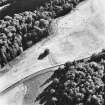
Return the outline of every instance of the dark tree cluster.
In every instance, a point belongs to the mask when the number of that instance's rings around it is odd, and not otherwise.
[[[12,60],[22,52],[26,49],[28,48],[42,39],[48,36],[48,29],[49,25],[51,22],[51,20],[55,18],[63,15],[72,10],[79,2],[84,1],[82,0],[49,0],[49,1],[39,7],[34,11],[26,11],[18,14],[14,14],[14,16],[6,16],[1,20],[0,21],[0,63],[1,67],[2,67],[8,63],[8,62]]]
[[[22,51],[28,48],[43,38],[48,36],[48,32],[47,28],[49,24],[50,20],[49,20],[42,18],[38,19],[37,11],[33,12],[27,12],[26,10],[26,12],[19,14],[14,14],[14,18],[13,18],[9,16],[5,16],[3,20],[0,20],[0,63],[3,67],[8,61],[10,61],[20,54],[21,54]]]
[[[51,82],[49,86],[46,88],[44,90],[36,99],[36,101],[39,100],[40,104],[49,105],[104,105],[105,103],[105,52],[102,54],[92,56],[88,59],[84,59],[80,61],[68,62],[63,65],[65,66],[61,66],[57,69],[49,80],[49,82],[48,81],[45,83],[48,83]]]

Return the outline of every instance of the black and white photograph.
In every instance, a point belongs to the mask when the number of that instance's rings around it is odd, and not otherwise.
[[[0,105],[105,105],[105,0],[0,0]]]

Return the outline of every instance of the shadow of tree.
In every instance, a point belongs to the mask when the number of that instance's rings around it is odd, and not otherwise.
[[[14,1],[8,0],[8,3],[10,3],[10,1],[12,2],[10,5],[10,6],[7,7],[0,11],[0,19],[1,19],[5,16],[7,15],[12,16],[14,15],[12,14],[19,13],[26,11],[33,11],[39,7],[42,6],[43,6],[47,1],[48,5],[50,0],[16,0]],[[78,5],[76,4],[80,4],[78,3],[83,1],[85,0],[81,0],[79,1],[73,1],[70,3],[71,4],[67,6],[67,5],[61,9],[55,6],[54,9],[54,10],[56,14],[54,17],[55,18],[62,16],[63,16],[68,13],[74,8]],[[63,5],[63,1],[61,6],[62,8]],[[51,8],[52,7],[49,7],[49,11]],[[64,8],[66,9],[63,9]]]
[[[44,84],[43,84],[39,87],[42,87],[49,83],[50,83],[43,91],[40,95],[39,93],[39,95],[36,99],[35,102],[38,101],[39,101],[40,104],[47,105],[66,105],[70,104],[74,105],[75,103],[76,102],[71,102],[66,96],[65,98],[64,91],[64,86],[63,85],[65,81],[65,77],[64,74],[66,73],[66,69],[65,68],[63,69],[59,67],[58,70],[55,71],[52,76],[45,81]],[[54,91],[55,89],[55,93]]]
[[[1,11],[0,12],[0,19],[1,19],[5,16],[7,15],[12,16],[13,16],[13,14],[22,12],[27,11],[33,11],[38,7],[41,5],[42,5],[49,0],[15,0],[15,2],[11,3],[11,5]]]

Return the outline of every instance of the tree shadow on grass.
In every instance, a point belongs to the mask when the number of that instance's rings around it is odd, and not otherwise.
[[[57,77],[57,71],[54,72],[50,78],[47,79],[40,87],[42,87],[45,86],[46,84],[50,83],[43,91],[41,94],[39,94],[39,96],[36,98],[35,103],[36,101],[39,101],[40,104],[44,104],[44,105],[53,105],[53,103],[51,102],[51,99],[52,99],[52,94],[50,94],[50,89],[54,88],[54,83],[52,82],[54,78],[56,78]],[[51,82],[51,83],[50,83]]]
[[[71,104],[75,105],[69,101],[71,100],[67,100],[69,99],[63,95],[64,89],[64,88],[63,84],[65,80],[65,76],[64,75],[66,71],[65,69],[63,70],[59,68],[59,69],[54,72],[52,76],[45,81],[44,84],[43,84],[39,87],[42,87],[48,84],[49,84],[43,91],[42,93],[38,95],[38,98],[37,96],[35,102],[38,101],[39,101],[39,104],[48,105],[66,105]],[[55,93],[54,91],[55,89]]]
[[[46,2],[48,2],[48,0],[15,0],[15,2],[11,3],[10,6],[9,6],[6,8],[0,11],[0,19],[1,19],[5,16],[7,15],[12,16],[16,13],[20,13],[26,11],[33,11],[38,7],[41,5],[42,5]]]

